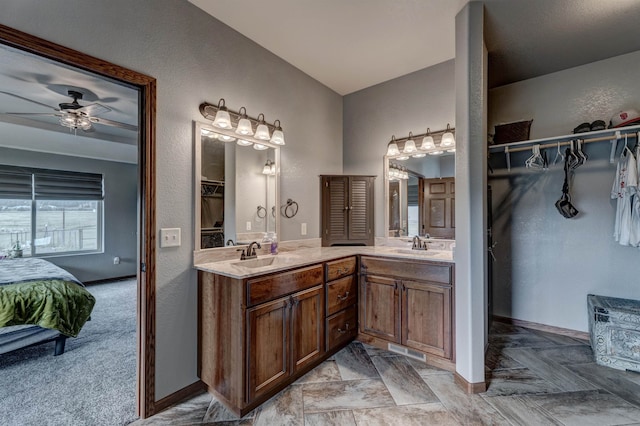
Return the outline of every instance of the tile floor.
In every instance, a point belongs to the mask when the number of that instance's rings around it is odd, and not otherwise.
[[[566,337],[494,322],[490,336],[490,345],[486,359],[488,390],[483,394],[467,395],[455,385],[451,373],[396,354],[354,342],[255,410],[239,419],[208,394],[204,394],[133,425],[308,425],[528,425],[640,425],[640,374],[620,371],[595,365],[590,348],[586,342]]]

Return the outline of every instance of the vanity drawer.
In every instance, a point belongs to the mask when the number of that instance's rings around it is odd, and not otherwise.
[[[291,293],[318,285],[323,283],[323,270],[322,265],[317,265],[298,269],[282,273],[278,273],[248,280],[247,283],[247,305],[251,306],[271,300]]]
[[[361,256],[361,268],[363,274],[373,274],[387,276],[397,278],[403,278],[424,281],[428,281],[446,284],[452,284],[452,267],[448,265],[429,263],[422,261],[402,261]]]
[[[345,342],[350,340],[357,335],[357,306],[354,305],[328,318],[327,319],[326,329],[327,343],[327,351],[329,351]]]
[[[349,258],[341,259],[329,262],[326,263],[326,282],[330,281],[349,275],[356,273],[356,257],[351,257]]]
[[[326,298],[327,308],[327,316],[331,315],[357,302],[357,281],[356,276],[352,275],[327,283],[327,294]]]

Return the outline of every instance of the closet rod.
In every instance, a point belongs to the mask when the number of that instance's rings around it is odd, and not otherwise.
[[[520,141],[488,146],[489,151],[503,150],[507,152],[515,152],[529,150],[532,146],[538,144],[542,147],[550,147],[557,146],[558,141],[568,141],[563,144],[565,145],[572,140],[580,139],[585,142],[610,141],[618,139],[627,135],[627,137],[636,137],[636,132],[640,132],[640,125],[635,125],[612,129],[607,129],[596,131],[550,137],[531,140]]]
[[[588,143],[606,141],[611,141],[617,139],[609,136],[604,137],[600,137],[588,139],[583,139],[579,137],[575,137],[575,138],[571,140],[582,140],[584,144]],[[559,142],[543,144],[538,144],[540,145],[540,149],[555,148],[559,146],[566,146],[570,145],[571,141],[567,141],[565,142]],[[531,150],[533,145],[538,145],[534,143],[530,146],[510,148],[508,150],[509,153],[511,153]],[[638,136],[637,132],[633,132],[621,136],[621,138],[625,137],[630,138],[634,138]],[[575,135],[579,136],[579,134]]]

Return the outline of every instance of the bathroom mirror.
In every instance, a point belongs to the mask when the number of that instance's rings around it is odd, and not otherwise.
[[[206,123],[194,122],[195,235],[195,250],[199,250],[246,244],[252,241],[261,241],[266,233],[276,233],[279,227],[279,175],[280,153],[279,148],[263,146],[261,150],[254,149],[254,145],[240,145],[235,138],[231,138]]]
[[[403,161],[401,155],[390,156],[384,155],[385,221],[385,237],[404,237],[417,235],[424,236],[428,233],[431,237],[451,239],[455,239],[455,153],[446,153],[442,155],[429,155],[419,158],[411,157]]]

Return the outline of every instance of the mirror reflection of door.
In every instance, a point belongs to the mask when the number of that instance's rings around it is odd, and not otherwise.
[[[393,236],[396,237],[401,235],[400,230],[401,229],[400,222],[401,219],[400,214],[400,186],[398,181],[389,181],[389,198],[388,202],[390,223],[389,224],[389,236]]]
[[[451,239],[455,239],[455,178],[449,178],[421,179],[419,185],[419,192],[420,198],[419,202],[423,207],[420,221],[423,231],[419,234],[423,235],[426,233],[433,237]]]

